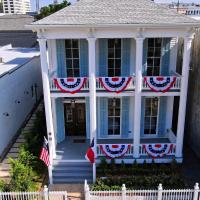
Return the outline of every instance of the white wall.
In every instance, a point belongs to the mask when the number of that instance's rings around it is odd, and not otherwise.
[[[40,57],[34,57],[32,60],[11,73],[9,73],[1,77],[0,78],[0,155],[4,149],[9,143],[12,138],[16,133],[33,107],[36,102],[35,93],[32,97],[31,87],[36,83],[38,86],[38,97],[40,97],[42,93],[42,84],[40,64]],[[4,112],[9,114],[9,116],[5,116]],[[20,103],[16,102],[20,100]],[[25,92],[28,91],[28,94]]]

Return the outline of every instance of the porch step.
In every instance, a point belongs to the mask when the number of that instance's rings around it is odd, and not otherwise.
[[[57,161],[54,161],[53,169],[52,174],[53,172],[53,182],[54,184],[63,183],[84,183],[84,180],[87,179],[91,184],[92,180],[92,167],[89,163],[81,162],[64,162],[56,160]]]

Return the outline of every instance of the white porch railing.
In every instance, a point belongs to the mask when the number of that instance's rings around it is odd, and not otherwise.
[[[45,185],[43,192],[0,192],[0,200],[67,200],[67,192],[65,191],[48,191],[48,189]]]
[[[143,144],[140,144],[139,149],[140,156],[148,156],[148,154],[144,148],[143,149]],[[175,156],[176,150],[176,144],[174,143],[170,143],[168,144],[173,144],[173,147],[167,155],[170,156]],[[153,145],[155,144],[151,143],[149,144]],[[167,144],[166,142],[165,144]],[[147,145],[149,145],[148,143]]]
[[[105,156],[105,155],[102,151],[100,147],[101,144],[97,144],[97,156]],[[125,156],[133,156],[133,146],[131,143],[131,146],[126,153]]]
[[[161,183],[159,185],[157,190],[127,190],[124,184],[123,185],[121,190],[117,191],[91,191],[88,184],[87,185],[87,181],[85,181],[85,188],[84,186],[85,192],[85,200],[198,200],[200,195],[199,184],[197,183],[195,184],[194,189],[187,189],[173,190],[175,189],[169,190],[164,190]]]
[[[170,89],[171,90],[179,90],[181,87],[181,78],[182,77],[178,76],[177,75],[175,83],[173,85]],[[144,79],[144,78],[143,76],[142,87],[143,89],[147,90],[151,90],[147,84]]]
[[[129,83],[126,88],[126,90],[134,90],[135,88],[135,83],[134,76],[133,78]],[[98,78],[96,80],[96,89],[101,91],[105,91],[105,89],[100,82]]]

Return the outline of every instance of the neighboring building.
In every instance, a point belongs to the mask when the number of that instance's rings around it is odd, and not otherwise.
[[[3,0],[3,9],[5,14],[26,14],[26,13],[31,11],[31,7],[30,0]]]
[[[0,0],[0,13],[3,13],[3,2],[4,1]]]
[[[24,47],[31,48],[36,46],[37,44],[36,37],[37,37],[35,32],[34,34],[31,30],[27,30],[25,27],[25,25],[29,24],[34,21],[34,17],[27,15],[2,15],[4,16],[0,16],[0,46],[2,46],[8,44],[12,44],[13,47]]]
[[[6,46],[0,47],[0,100],[1,98],[0,105],[0,155],[2,154],[7,146],[16,134],[18,130],[22,125],[27,116],[30,112],[38,99],[42,96],[42,84],[39,53],[37,49],[23,48],[12,48],[10,44]]]
[[[50,183],[82,182],[85,178],[92,182],[92,174],[90,166],[85,159],[85,153],[90,143],[94,138],[94,148],[97,154],[96,163],[100,162],[101,158],[115,157],[115,162],[120,164],[122,160],[126,163],[131,163],[135,161],[139,163],[147,162],[166,163],[171,162],[174,158],[178,163],[183,161],[183,144],[190,56],[194,28],[200,26],[197,21],[170,9],[156,4],[150,0],[125,0],[121,1],[109,0],[81,0],[73,5],[65,8],[39,21],[32,23],[29,27],[37,31],[39,40],[43,81],[45,107],[51,163],[49,170]],[[179,39],[184,39],[184,51],[182,58],[181,71],[176,64],[178,48],[177,43]],[[178,101],[179,111],[173,107]],[[95,163],[93,169],[93,180],[95,180]]]

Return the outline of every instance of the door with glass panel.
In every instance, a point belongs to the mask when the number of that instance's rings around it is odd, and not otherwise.
[[[158,132],[158,121],[159,105],[159,98],[155,97],[150,97],[152,98],[145,98],[145,108],[144,117],[144,135],[156,135]]]

